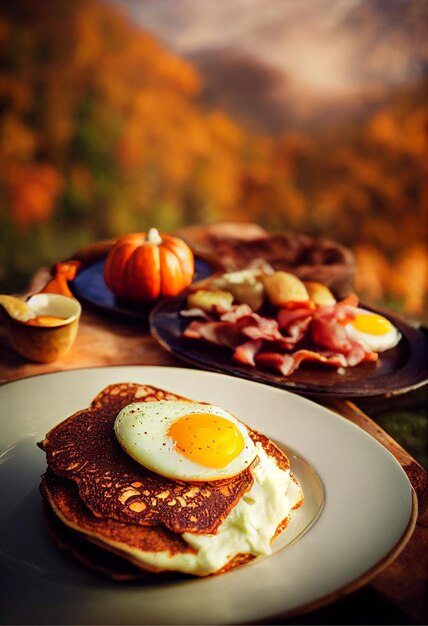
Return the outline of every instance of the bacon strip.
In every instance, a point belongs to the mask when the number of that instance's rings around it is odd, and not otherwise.
[[[352,344],[346,334],[345,328],[334,318],[315,318],[312,320],[311,329],[313,342],[317,345],[342,354],[348,354],[352,349]]]
[[[264,369],[271,369],[280,373],[286,377],[297,370],[301,363],[305,361],[317,362],[336,367],[346,367],[347,363],[346,358],[340,354],[332,354],[322,353],[310,350],[303,349],[297,351],[292,354],[268,353],[262,353],[256,356],[255,363]]]
[[[183,333],[184,337],[204,340],[214,344],[225,346],[233,350],[232,360],[246,365],[274,371],[284,376],[288,376],[298,369],[303,361],[315,362],[334,367],[352,367],[364,361],[376,361],[378,357],[377,353],[369,351],[359,342],[346,336],[345,324],[355,317],[354,307],[359,301],[354,297],[350,296],[344,300],[333,305],[312,309],[303,306],[293,310],[281,309],[275,318],[266,317],[254,312],[246,305],[234,305],[227,313],[219,314],[217,319],[199,320],[192,321]],[[304,339],[310,339],[309,346],[295,350],[296,346]]]
[[[214,321],[203,321],[193,320],[183,332],[184,337],[195,339],[203,339],[209,342],[234,349],[243,342],[245,338],[240,328],[230,322]]]
[[[278,323],[279,329],[284,332],[288,332],[288,329],[296,323],[304,319],[311,319],[314,311],[306,307],[301,307],[299,308],[290,310],[288,309],[280,309],[277,314],[276,318]]]
[[[235,351],[232,357],[234,360],[243,364],[248,365],[255,367],[255,356],[262,346],[262,338],[257,340],[251,340],[244,343],[238,346]]]

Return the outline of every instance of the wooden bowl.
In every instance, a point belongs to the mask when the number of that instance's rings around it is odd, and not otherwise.
[[[27,303],[37,316],[51,316],[61,318],[54,326],[33,325],[8,317],[10,339],[13,347],[19,354],[29,360],[41,363],[47,363],[55,361],[58,357],[69,350],[72,346],[76,337],[81,311],[81,305],[76,299],[57,294],[45,293],[34,295],[28,299]]]

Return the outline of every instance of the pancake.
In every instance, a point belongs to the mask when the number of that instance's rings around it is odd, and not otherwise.
[[[43,476],[41,491],[47,503],[46,518],[49,531],[58,547],[67,551],[77,560],[92,569],[117,581],[142,580],[145,584],[159,582],[159,576],[164,580],[188,578],[188,575],[176,571],[156,570],[143,563],[145,549],[151,552],[157,549],[172,550],[176,555],[181,548],[184,553],[193,551],[184,541],[177,542],[175,536],[160,526],[154,527],[144,527],[140,525],[127,524],[96,518],[80,499],[76,485],[70,481],[58,477],[48,472]],[[230,560],[217,574],[223,573],[248,562],[256,557],[248,554],[241,554]],[[136,560],[129,553],[129,547],[140,553],[140,560]],[[287,526],[285,520],[278,532]]]
[[[210,482],[184,482],[163,477],[145,468],[130,457],[117,441],[113,427],[116,416],[123,407],[131,403],[164,400],[191,401],[152,386],[124,383],[109,386],[96,396],[89,408],[76,413],[59,424],[48,433],[40,446],[46,453],[48,468],[42,480],[41,492],[56,521],[48,523],[57,542],[86,564],[119,581],[168,573],[202,576],[219,574],[248,562],[260,554],[269,554],[269,544],[288,524],[291,510],[297,508],[303,501],[302,491],[290,471],[290,464],[286,454],[264,435],[247,427],[249,436],[257,447],[257,456],[248,468],[232,478]],[[283,503],[273,517],[270,507],[279,499]],[[262,538],[255,540],[254,532]]]
[[[127,574],[132,574],[135,578],[139,571],[158,571],[158,570],[135,560],[130,552],[131,549],[137,553],[167,551],[170,555],[196,552],[180,536],[161,525],[155,526],[148,526],[119,522],[111,519],[96,517],[84,504],[80,498],[76,484],[69,480],[61,478],[48,471],[43,477],[40,487],[42,494],[59,520],[70,529],[79,532],[81,537],[73,538],[62,533],[66,543],[76,546],[79,553],[83,553],[90,562],[100,563],[99,557],[91,558],[90,553],[77,542],[84,537],[91,542],[100,545],[108,551],[126,558],[131,563],[135,563],[136,568],[128,569]],[[125,560],[116,564],[111,560],[109,567],[105,567],[107,573],[111,575],[119,570],[123,574]]]
[[[44,517],[46,526],[49,534],[58,549],[69,555],[71,560],[75,560],[86,567],[104,576],[108,576],[115,581],[129,581],[138,580],[157,581],[158,577],[152,573],[146,572],[131,563],[111,552],[89,541],[85,535],[66,526],[53,511],[49,503],[46,500],[44,508]]]
[[[67,550],[80,562],[94,570],[113,579],[122,581],[139,579],[146,583],[154,583],[153,574],[159,582],[159,574],[162,574],[162,580],[178,577],[182,578],[188,575],[173,570],[157,569],[144,561],[147,552],[167,552],[170,556],[196,552],[179,536],[160,525],[153,527],[119,522],[109,519],[98,518],[86,507],[80,498],[76,484],[72,481],[55,476],[52,472],[47,471],[43,477],[40,488],[47,505],[46,515],[49,531],[59,548]],[[237,554],[214,574],[218,575],[252,561],[256,556],[249,554]],[[283,531],[289,523],[289,515],[278,525],[273,539]]]
[[[212,533],[246,492],[251,488],[253,480],[250,468],[232,478],[214,482],[188,483],[172,480],[150,471],[135,461],[125,453],[116,438],[113,427],[116,416],[123,407],[133,402],[144,402],[165,399],[169,400],[186,399],[154,387],[129,383],[123,383],[109,386],[97,395],[89,408],[78,412],[65,420],[51,430],[41,445],[46,454],[48,466],[55,474],[75,481],[78,485],[80,497],[95,515],[146,526],[162,524],[174,532]]]

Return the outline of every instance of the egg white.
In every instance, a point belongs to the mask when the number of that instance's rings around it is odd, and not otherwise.
[[[134,560],[161,570],[172,570],[199,576],[205,576],[217,572],[238,554],[267,555],[272,552],[271,543],[279,524],[288,517],[293,509],[299,507],[303,500],[302,489],[292,477],[289,469],[285,470],[278,467],[274,458],[269,457],[258,442],[256,445],[258,460],[250,467],[254,480],[252,487],[239,501],[223,521],[215,534],[200,534],[186,532],[181,535],[184,541],[195,549],[194,553],[182,553],[172,554],[168,551],[151,552],[147,550],[143,551],[127,544],[124,549]]]
[[[188,401],[160,400],[161,401],[133,403],[123,408],[116,417],[114,428],[117,439],[126,452],[135,460],[150,470],[169,478],[187,481],[207,481],[218,480],[234,476],[246,469],[253,461],[257,452],[244,424],[226,410],[213,405]],[[238,428],[244,438],[245,444],[242,452],[225,467],[213,468],[196,463],[184,456],[176,449],[174,441],[168,434],[169,428],[174,421],[185,415],[202,412],[214,414],[230,421]]]
[[[347,336],[351,339],[358,341],[367,349],[376,352],[382,352],[396,346],[401,338],[401,335],[397,329],[387,320],[376,313],[376,316],[386,320],[391,326],[390,330],[384,334],[374,334],[361,331],[355,328],[352,324],[352,322],[346,324],[345,329]],[[366,315],[374,315],[369,311],[359,308],[355,308],[355,313]]]

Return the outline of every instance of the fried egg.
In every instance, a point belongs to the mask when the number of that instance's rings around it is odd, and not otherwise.
[[[389,320],[378,314],[359,308],[355,308],[355,318],[345,326],[346,333],[349,338],[358,341],[371,351],[381,352],[396,346],[399,341],[401,336],[399,332]]]
[[[257,455],[256,448],[244,424],[226,410],[213,405],[187,401],[162,400],[153,402],[132,403],[123,408],[116,417],[114,428],[117,439],[126,452],[135,460],[150,470],[169,478],[187,481],[210,481],[233,477],[248,467]]]

